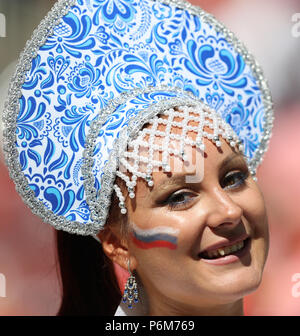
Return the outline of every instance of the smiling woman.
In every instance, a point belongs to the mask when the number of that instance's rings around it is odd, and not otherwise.
[[[147,300],[147,314],[152,315],[221,315],[243,314],[242,298],[257,288],[260,283],[268,249],[268,233],[267,216],[263,198],[258,186],[251,176],[243,154],[237,149],[231,147],[227,139],[220,138],[221,146],[217,146],[212,140],[203,138],[205,152],[198,152],[194,145],[189,152],[192,156],[184,161],[194,163],[196,154],[202,156],[204,163],[204,170],[201,182],[187,182],[184,171],[173,174],[175,166],[178,167],[176,160],[182,162],[182,158],[171,154],[168,161],[169,167],[168,171],[159,170],[152,172],[153,184],[149,187],[142,178],[137,178],[135,198],[127,198],[127,217],[125,227],[125,233],[120,231],[120,226],[109,225],[99,234],[104,251],[109,258],[126,269],[127,259],[139,280],[139,288],[146,292]],[[167,136],[157,136],[152,143],[152,147],[162,148]],[[154,161],[158,164],[160,156],[165,154],[153,150]],[[195,140],[198,133],[189,131],[186,137]],[[128,147],[133,148],[137,143],[149,146],[139,140],[133,140]],[[145,151],[141,150],[135,158],[141,163]],[[119,307],[118,315],[127,310],[124,304]],[[136,175],[142,174],[143,167],[135,170]],[[147,127],[140,133],[140,137],[149,132]],[[178,108],[179,113],[183,113],[184,108]],[[185,146],[186,153],[190,145]],[[149,140],[154,132],[150,132]],[[181,148],[179,144],[174,148]],[[121,156],[120,161],[125,164]],[[170,116],[170,110],[166,113]]]
[[[58,229],[57,243],[62,283],[62,304],[58,315],[93,314],[112,315],[243,315],[243,297],[259,287],[268,250],[268,230],[266,208],[255,175],[270,140],[273,121],[271,97],[260,67],[240,41],[216,19],[201,9],[182,1],[124,0],[99,1],[59,0],[29,41],[18,63],[16,74],[12,81],[5,113],[4,149],[11,176],[24,200],[36,214]],[[119,288],[115,270],[118,265],[130,274],[124,290]]]

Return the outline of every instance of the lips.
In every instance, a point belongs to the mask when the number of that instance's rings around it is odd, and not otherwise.
[[[211,245],[204,249],[200,251],[198,255],[200,258],[211,259],[219,258],[224,256],[230,254],[234,253],[242,249],[246,243],[249,239],[249,235],[244,235],[232,240],[223,240]]]

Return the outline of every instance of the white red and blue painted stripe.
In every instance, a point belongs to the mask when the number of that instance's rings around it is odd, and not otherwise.
[[[150,229],[145,230],[138,228],[133,222],[132,227],[131,238],[136,246],[143,249],[147,249],[159,247],[163,247],[171,249],[177,249],[177,243],[179,230],[166,226],[160,226]]]

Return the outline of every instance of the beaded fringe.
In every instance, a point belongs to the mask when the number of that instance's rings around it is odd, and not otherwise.
[[[152,127],[145,127],[139,132],[137,137],[129,142],[127,148],[129,149],[122,154],[119,161],[126,170],[132,174],[131,178],[119,167],[116,172],[116,176],[120,177],[126,184],[129,196],[132,200],[135,196],[135,189],[137,178],[139,177],[145,180],[150,188],[154,185],[152,176],[154,169],[158,171],[161,166],[164,172],[170,172],[171,169],[168,163],[171,154],[181,158],[184,162],[188,159],[184,149],[186,145],[195,146],[202,151],[205,151],[204,137],[212,141],[217,147],[221,147],[220,136],[229,143],[232,148],[238,146],[238,150],[242,152],[244,148],[241,141],[231,127],[214,110],[210,109],[207,106],[195,105],[193,106],[180,106],[177,110],[171,108],[153,117],[148,123]],[[113,188],[119,200],[119,206],[122,214],[126,214],[125,198],[119,186],[114,183]],[[154,160],[154,151],[158,151],[162,153],[162,160]],[[179,149],[170,147],[171,140],[175,140],[179,141]],[[147,156],[140,155],[138,150],[142,147],[147,148],[148,152]],[[163,138],[162,145],[158,145],[154,143],[155,137],[159,137]],[[181,134],[172,133],[173,127],[182,128]],[[188,134],[191,130],[197,134],[195,142]],[[147,165],[146,173],[140,170],[140,162]],[[165,125],[164,132],[158,129],[158,125]],[[211,134],[203,130],[206,125],[212,132]],[[173,120],[177,117],[182,118],[180,122]],[[188,125],[192,120],[197,126]],[[147,135],[149,140],[143,140]],[[128,162],[133,160],[133,165]]]

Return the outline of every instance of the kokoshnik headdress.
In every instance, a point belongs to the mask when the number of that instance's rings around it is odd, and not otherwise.
[[[124,198],[120,189],[114,182],[117,175],[125,181],[130,197],[134,197],[134,188],[138,177],[145,179],[150,187],[154,184],[150,174],[156,166],[168,172],[168,155],[178,155],[185,161],[184,145],[189,144],[204,149],[202,138],[206,137],[220,147],[220,135],[233,147],[237,146],[246,156],[250,171],[253,176],[268,146],[273,124],[273,113],[270,92],[261,69],[253,57],[235,35],[209,14],[197,7],[180,0],[59,0],[38,27],[22,53],[10,87],[4,115],[4,148],[7,164],[18,191],[34,213],[58,229],[84,235],[95,235],[105,225],[113,191],[119,198],[122,213],[126,213]],[[148,147],[148,157],[139,156],[139,146]],[[162,151],[162,159],[158,161],[153,158],[153,150]],[[176,137],[171,130],[176,125],[181,127],[182,133]],[[154,137],[163,137],[162,145],[155,148]],[[190,131],[197,132],[195,142],[185,135]],[[119,169],[122,163],[131,174],[131,179]],[[170,146],[171,139],[179,141],[178,149]],[[139,170],[139,162],[146,164],[146,171]],[[157,128],[159,124],[165,125],[163,132]],[[196,122],[197,126],[188,125],[190,120]],[[204,131],[206,125],[212,132]],[[174,119],[181,116],[181,123]],[[152,127],[142,128],[147,123]],[[130,144],[132,151],[126,151]]]

